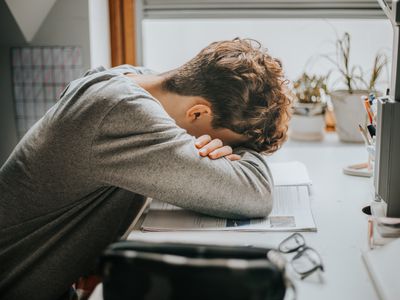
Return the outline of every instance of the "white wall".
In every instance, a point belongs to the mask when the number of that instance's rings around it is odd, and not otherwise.
[[[145,20],[143,24],[144,54],[144,65],[158,71],[165,71],[176,67],[193,57],[201,49],[213,41],[238,37],[248,37],[258,40],[275,56],[282,60],[287,77],[292,80],[301,74],[310,58],[319,54],[335,52],[334,42],[336,38],[336,30],[340,37],[347,30],[352,36],[352,54],[351,59],[353,63],[362,65],[366,71],[372,67],[373,58],[377,51],[384,49],[391,57],[392,35],[392,30],[389,20],[333,20],[311,19],[275,19],[263,20],[259,19],[243,20],[211,20]],[[320,74],[327,73],[333,65],[322,59],[314,60],[306,70]]]
[[[89,19],[90,41],[90,64],[92,68],[96,67],[101,65],[107,68],[111,66],[110,34],[109,25],[109,11],[108,0],[89,0]]]

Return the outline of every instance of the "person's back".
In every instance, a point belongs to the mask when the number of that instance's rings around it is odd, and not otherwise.
[[[49,202],[48,199],[53,199],[52,203],[46,203],[46,207],[50,212],[60,207],[60,203],[66,206],[83,197],[101,185],[94,182],[89,168],[90,146],[96,128],[102,116],[115,99],[106,98],[104,102],[95,98],[97,84],[94,82],[111,77],[95,73],[71,83],[67,90],[67,95],[62,95],[61,100],[47,112],[43,118],[37,122],[21,140],[7,161],[3,166],[0,173],[0,187],[2,198],[12,198],[22,209],[16,214],[12,207],[2,207],[0,221],[1,228],[7,227],[17,223],[23,222],[46,213],[40,205],[41,202]],[[71,89],[84,93],[85,97],[69,93]],[[9,215],[16,215],[11,220]]]
[[[122,235],[132,221],[135,207],[147,197],[163,200],[182,207],[217,216],[235,218],[267,216],[272,208],[272,180],[265,162],[257,152],[244,148],[235,151],[242,156],[240,160],[218,159],[214,160],[199,155],[194,138],[176,124],[175,111],[168,110],[170,106],[162,95],[156,98],[139,84],[126,74],[141,76],[145,69],[122,66],[108,70],[99,68],[72,82],[63,93],[55,106],[24,136],[0,171],[0,293],[3,299],[19,299],[32,298],[30,291],[35,291],[35,299],[54,299],[61,296],[75,279],[90,271],[96,259],[106,245]],[[285,139],[283,135],[273,143],[269,142],[272,148]],[[197,117],[204,112],[195,110],[193,114]],[[197,104],[195,109],[203,109],[203,104]],[[190,132],[193,127],[182,125]],[[282,103],[282,109],[287,109],[287,103]]]
[[[10,294],[23,298],[28,296],[26,292],[41,286],[40,282],[24,278],[23,274],[27,272],[31,273],[30,279],[36,274],[49,272],[48,267],[40,268],[37,264],[37,260],[46,258],[51,260],[51,250],[55,244],[63,244],[67,239],[90,240],[90,236],[103,235],[107,226],[115,226],[116,222],[121,223],[120,236],[131,221],[134,208],[144,201],[143,197],[117,187],[103,184],[96,175],[103,170],[92,170],[90,162],[91,148],[98,126],[108,111],[132,91],[126,84],[129,80],[120,76],[126,71],[135,72],[133,68],[123,67],[108,71],[102,68],[89,72],[86,76],[71,83],[59,101],[29,131],[21,140],[0,170],[0,259],[2,267],[0,271],[0,296],[9,284],[11,289],[18,289],[18,285],[13,287],[12,282],[26,280],[28,288],[20,291],[14,290]],[[111,199],[130,199],[114,212],[114,220],[96,218],[98,222],[90,226],[97,226],[85,232],[85,221],[96,206],[101,206],[102,200],[112,203]],[[103,236],[100,244],[88,245],[79,245],[79,251],[90,256],[97,252],[115,239],[115,233],[109,236]],[[88,259],[82,260],[75,256],[73,262],[66,260],[62,267],[67,275],[70,269],[76,269],[73,264],[82,265],[87,269],[92,267],[93,261]],[[60,263],[63,255],[74,255],[69,248],[64,254],[61,246],[53,256]],[[55,279],[52,285],[55,291],[66,290],[68,286],[58,286]],[[69,232],[75,232],[79,227],[80,237],[69,236]],[[41,292],[49,295],[49,288],[36,293],[37,298],[41,298]],[[75,272],[68,281],[74,281],[80,274]],[[139,95],[144,92],[137,87]],[[120,222],[123,217],[128,219],[124,222]],[[105,209],[112,211],[111,207]]]

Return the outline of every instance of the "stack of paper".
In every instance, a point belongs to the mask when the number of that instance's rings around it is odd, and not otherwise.
[[[151,204],[150,209],[142,225],[142,230],[147,231],[230,231],[316,231],[315,223],[312,215],[308,190],[306,186],[288,186],[286,187],[276,187],[274,198],[275,200],[273,210],[268,218],[252,219],[244,219],[238,220],[217,218],[197,213],[179,208],[160,201],[155,201]]]

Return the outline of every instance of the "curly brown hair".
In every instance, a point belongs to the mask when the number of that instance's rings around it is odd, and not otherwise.
[[[163,87],[168,91],[187,96],[201,96],[210,102],[213,113],[212,126],[216,128],[227,128],[237,133],[247,136],[250,140],[244,145],[257,151],[270,154],[278,150],[286,139],[290,114],[291,98],[287,86],[287,81],[284,77],[281,62],[277,59],[270,56],[260,43],[254,40],[236,38],[232,40],[221,41],[212,43],[201,51],[196,57],[177,69],[168,73],[164,82]]]

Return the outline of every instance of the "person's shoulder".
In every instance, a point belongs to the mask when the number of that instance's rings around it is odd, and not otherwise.
[[[167,113],[164,109],[160,102],[145,91],[141,89],[137,89],[134,93],[124,95],[120,95],[120,99],[118,101],[110,111],[109,114],[114,120],[118,119],[122,120],[125,119],[143,126],[152,126],[152,124],[162,124],[160,123],[169,124],[175,124],[175,122]]]
[[[92,100],[100,101],[104,103],[108,103],[110,105],[116,104],[124,99],[141,98],[152,98],[150,94],[132,81],[130,78],[124,75],[130,70],[126,67],[120,66],[118,67],[98,72],[89,73],[85,76],[75,82],[71,82],[70,90],[76,94],[80,94],[81,98]],[[89,101],[94,105],[95,101]]]
[[[116,106],[123,106],[126,110],[126,114],[131,114],[135,111],[138,112],[152,110],[156,111],[160,105],[150,94],[135,83],[128,77],[119,71],[101,68],[90,72],[86,72],[86,75],[70,83],[60,96],[59,100],[56,105],[55,113],[64,119],[71,115],[75,119],[82,115],[84,117],[96,115],[101,118]]]
[[[170,123],[171,119],[162,106],[160,102],[144,89],[137,84],[130,78],[124,75],[132,66],[125,65],[107,70],[103,68],[88,73],[76,82],[72,83],[63,96],[59,104],[60,111],[69,112],[73,111],[74,120],[81,114],[86,117],[96,115],[98,119],[111,120],[116,123],[127,122],[129,119],[131,124],[133,119],[148,125],[155,123],[164,122]],[[71,115],[66,113],[64,116]]]
[[[111,69],[116,71],[121,72],[124,74],[126,73],[141,74],[145,75],[150,74],[158,74],[158,72],[149,68],[142,66],[135,66],[127,64],[122,64],[124,65],[117,66]]]
[[[177,126],[174,120],[170,117],[159,103],[153,99],[144,95],[136,94],[122,99],[120,100],[108,110],[98,127],[99,136],[104,137],[115,136],[119,138],[124,138],[138,135],[142,136],[148,134],[147,138],[153,138],[168,131],[169,132],[177,132],[180,130]]]

